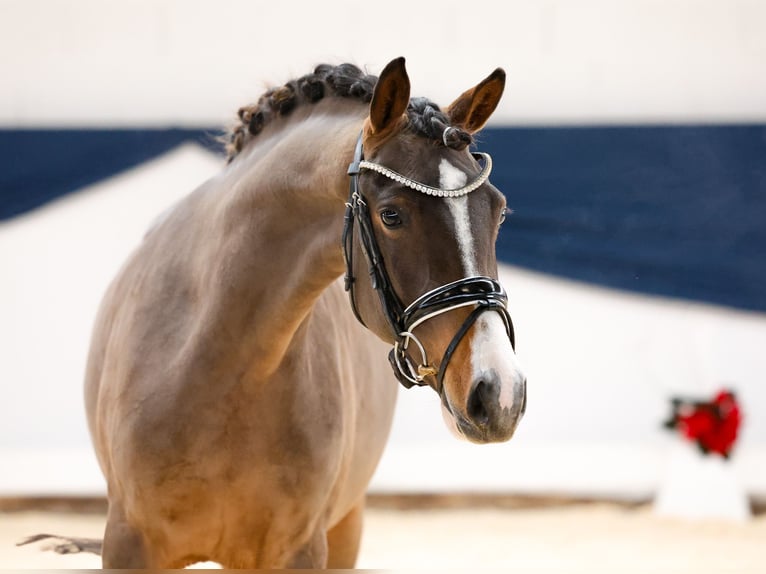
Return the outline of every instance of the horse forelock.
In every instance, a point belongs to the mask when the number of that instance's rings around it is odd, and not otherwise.
[[[441,110],[438,105],[426,98],[418,97],[411,99],[407,109],[408,123],[407,130],[437,142],[441,142],[448,147],[454,149],[462,149],[473,143],[473,138],[470,133],[460,128],[451,125],[451,121],[448,115]]]
[[[285,85],[269,89],[255,103],[241,107],[238,111],[238,120],[225,139],[227,161],[232,161],[244,147],[272,121],[278,118],[287,116],[298,106],[313,104],[327,97],[342,98],[367,104],[371,101],[378,78],[365,72],[354,64],[347,63],[336,66],[321,63],[311,73],[289,81]],[[471,134],[460,128],[452,126],[449,117],[433,102],[421,96],[410,100],[407,110],[407,121],[404,130],[455,149],[462,149],[474,142]]]

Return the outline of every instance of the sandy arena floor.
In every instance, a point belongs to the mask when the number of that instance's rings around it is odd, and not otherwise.
[[[697,574],[708,572],[766,572],[766,515],[762,514],[746,524],[714,522],[689,522],[656,518],[648,507],[631,508],[605,503],[531,509],[460,509],[414,510],[370,509],[367,514],[365,535],[358,566],[362,568],[397,570],[429,568],[454,568],[470,571],[486,568],[579,572],[687,572]],[[16,548],[14,543],[27,534],[48,532],[100,538],[103,526],[103,516],[44,512],[0,512],[0,569],[76,569],[100,567],[100,559],[92,555],[62,555],[40,551],[40,546]]]

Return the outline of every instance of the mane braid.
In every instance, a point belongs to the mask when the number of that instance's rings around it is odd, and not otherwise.
[[[347,63],[336,66],[319,64],[312,73],[290,81],[282,86],[270,89],[261,96],[256,103],[245,106],[238,110],[239,121],[225,137],[226,162],[231,162],[248,143],[263,130],[264,126],[276,118],[287,116],[298,106],[315,103],[326,97],[352,98],[366,103],[371,101],[378,78],[365,72],[353,64]],[[436,104],[425,98],[412,98],[407,109],[408,122],[407,131],[455,149],[462,149],[474,142],[469,132],[450,125],[450,120]],[[454,128],[445,132],[450,127]]]

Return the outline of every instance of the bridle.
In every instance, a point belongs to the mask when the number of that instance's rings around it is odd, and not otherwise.
[[[355,222],[358,226],[361,243],[368,265],[372,286],[378,293],[383,313],[394,336],[394,345],[389,354],[389,361],[399,382],[407,388],[427,385],[424,378],[436,375],[436,391],[441,393],[444,376],[451,358],[464,336],[484,311],[495,311],[501,316],[511,343],[515,350],[515,339],[512,321],[507,308],[507,295],[497,280],[483,276],[466,277],[426,292],[405,307],[394,290],[375,236],[367,203],[359,187],[359,176],[362,169],[375,171],[411,189],[436,197],[460,197],[477,189],[488,179],[492,164],[490,155],[482,153],[472,153],[474,158],[485,163],[485,167],[476,179],[460,189],[444,190],[422,184],[378,164],[363,160],[362,133],[356,143],[353,163],[349,164],[350,187],[344,220],[342,243],[346,266],[345,285],[353,312],[359,322],[366,326],[358,311],[354,294],[353,251],[353,233]],[[413,332],[416,328],[433,317],[464,307],[474,307],[451,340],[438,368],[429,364],[425,348]],[[407,352],[410,342],[414,342],[421,355],[421,362],[416,366]]]

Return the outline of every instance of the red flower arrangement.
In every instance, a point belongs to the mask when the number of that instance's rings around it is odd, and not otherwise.
[[[733,392],[726,390],[720,390],[711,401],[690,401],[677,398],[671,399],[672,411],[670,418],[663,424],[666,428],[676,430],[689,440],[695,442],[702,453],[707,455],[713,453],[728,459],[736,442],[742,419],[741,409]]]

